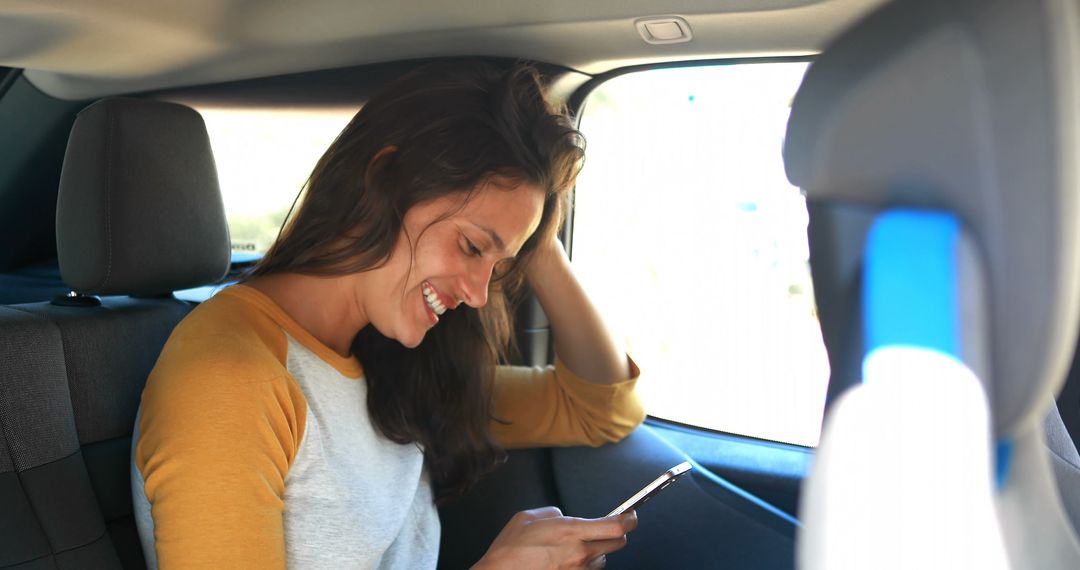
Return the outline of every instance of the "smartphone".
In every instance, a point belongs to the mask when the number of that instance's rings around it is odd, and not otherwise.
[[[680,477],[691,470],[692,466],[689,462],[683,462],[669,469],[609,513],[605,516],[612,516],[621,514],[629,510],[635,509],[650,498],[669,486]]]

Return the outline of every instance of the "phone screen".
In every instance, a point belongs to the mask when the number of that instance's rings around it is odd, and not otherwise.
[[[670,485],[681,476],[691,470],[692,466],[689,462],[683,462],[673,467],[665,472],[617,507],[605,516],[612,516],[621,514],[626,511],[634,509]]]

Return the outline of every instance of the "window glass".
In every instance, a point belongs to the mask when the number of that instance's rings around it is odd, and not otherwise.
[[[572,252],[575,269],[608,320],[624,337],[627,349],[644,371],[638,386],[650,415],[721,431],[810,446],[818,443],[829,369],[817,319],[808,265],[807,214],[804,196],[786,180],[780,150],[791,101],[807,65],[801,62],[688,67],[631,73],[605,82],[588,96],[579,124],[587,139],[587,159],[576,189]]]
[[[215,157],[234,252],[262,255],[274,240],[289,209],[318,160],[358,109],[326,108],[304,109],[258,109],[198,107],[206,123]]]

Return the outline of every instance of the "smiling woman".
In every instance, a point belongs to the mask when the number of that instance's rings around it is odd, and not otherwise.
[[[295,213],[248,279],[205,302],[177,327],[147,382],[134,438],[132,493],[148,566],[231,565],[294,568],[339,566],[433,567],[438,554],[439,522],[434,503],[459,495],[502,461],[508,447],[598,444],[622,439],[645,416],[635,394],[636,367],[619,349],[574,277],[555,234],[563,219],[566,197],[584,157],[581,136],[545,98],[537,72],[525,66],[502,72],[484,64],[434,65],[405,76],[371,99],[346,127],[316,165]],[[634,513],[592,520],[566,518],[552,507],[514,517],[480,563],[540,568],[560,559],[575,567],[599,563],[605,554],[621,548],[637,521]],[[502,366],[511,328],[507,297],[527,280],[551,318],[559,359],[543,369]]]

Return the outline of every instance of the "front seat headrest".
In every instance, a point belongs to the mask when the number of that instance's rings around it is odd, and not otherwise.
[[[1080,199],[1076,198],[1080,175],[1080,88],[1075,7],[1068,2],[1015,2],[1011,0],[926,0],[889,3],[837,38],[810,68],[794,100],[783,151],[789,180],[806,191],[811,217],[811,248],[856,257],[855,221],[840,229],[826,218],[872,216],[892,208],[937,209],[955,214],[972,239],[986,269],[989,370],[983,380],[993,408],[993,419],[999,435],[1039,422],[1065,376],[1080,320]],[[839,327],[839,319],[823,318],[830,310],[822,310],[822,329]],[[832,224],[833,244],[815,224]],[[817,281],[826,263],[815,266],[815,288],[829,294]],[[833,265],[850,273],[851,264],[833,259]],[[846,343],[843,334],[825,334]]]
[[[105,295],[157,295],[218,281],[226,274],[230,261],[230,239],[209,139],[202,117],[191,108],[175,103],[128,98],[112,98],[99,101],[82,110],[74,123],[68,143],[60,181],[56,225],[59,268],[64,281],[78,293]]]

